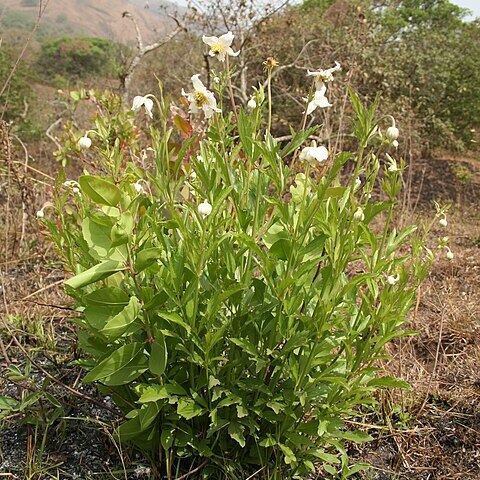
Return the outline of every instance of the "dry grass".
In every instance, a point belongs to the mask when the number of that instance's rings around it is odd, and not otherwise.
[[[463,479],[480,479],[480,293],[479,166],[476,162],[456,162],[432,160],[416,164],[411,198],[418,198],[418,211],[424,210],[428,215],[432,198],[453,203],[447,229],[435,233],[441,236],[448,235],[455,257],[453,261],[442,259],[435,266],[420,292],[417,307],[412,315],[409,327],[417,331],[417,335],[398,340],[390,345],[391,360],[384,368],[411,383],[412,389],[406,392],[383,392],[378,398],[380,407],[378,411],[363,418],[360,423],[376,425],[371,431],[376,440],[358,450],[352,446],[352,457],[370,462],[374,468],[362,477],[372,480],[403,479]],[[69,319],[75,314],[64,307],[69,303],[61,288],[63,272],[49,243],[42,238],[35,212],[51,194],[50,188],[38,182],[51,183],[48,178],[32,171],[25,172],[20,149],[18,165],[1,158],[1,183],[8,186],[1,195],[1,231],[2,239],[1,285],[4,301],[0,314],[9,326],[0,329],[6,353],[1,356],[4,372],[9,362],[22,368],[26,365],[25,352],[14,343],[13,333],[27,353],[38,361],[40,367],[50,370],[73,389],[81,389],[79,370],[67,364],[77,357],[74,328]],[[51,389],[72,412],[92,412],[85,398],[76,401],[73,395],[56,386]],[[79,463],[60,444],[57,451],[46,450],[43,459],[48,462],[60,458],[65,472],[73,461]],[[16,450],[32,457],[31,435],[17,435]],[[5,431],[26,429],[19,424],[21,416],[15,415],[9,420],[2,420],[0,428]],[[3,374],[0,381],[0,394],[12,393],[12,384]],[[115,453],[115,447],[98,449],[107,458]],[[98,408],[93,415],[101,420],[103,413]],[[5,461],[0,454],[0,472]],[[41,376],[41,370],[34,368],[33,373]],[[32,478],[51,478],[40,475]]]

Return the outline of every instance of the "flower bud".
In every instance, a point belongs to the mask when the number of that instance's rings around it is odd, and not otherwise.
[[[37,211],[36,216],[39,220],[40,219],[44,218],[44,212],[43,208],[38,211]]]
[[[257,106],[257,104],[254,98],[249,98],[251,99],[247,102],[247,106],[250,110],[254,110]]]
[[[198,206],[198,210],[201,215],[205,218],[207,216],[211,214],[212,210],[212,205],[206,200]]]
[[[353,216],[353,219],[357,222],[361,222],[364,220],[365,216],[362,208],[360,207],[358,207]]]
[[[356,191],[360,188],[362,184],[361,179],[357,177],[354,182],[354,191]]]
[[[440,226],[445,227],[449,224],[448,223],[446,218],[445,216],[439,220],[439,222]]]
[[[140,180],[135,183],[134,184],[133,186],[135,190],[138,194],[145,194],[145,190],[141,182],[141,180]]]
[[[449,249],[451,248],[446,247],[447,249],[446,258],[449,260],[453,260],[454,256],[453,252]]]
[[[85,150],[90,148],[92,143],[92,140],[86,135],[85,135],[78,140],[78,145],[81,149]]]
[[[399,129],[392,125],[392,126],[387,129],[386,132],[386,138],[391,142],[393,142],[397,140],[399,136]],[[397,145],[398,147],[398,142]]]
[[[389,275],[387,278],[387,282],[388,284],[393,286],[394,285],[399,281],[400,277],[398,274],[396,275]]]

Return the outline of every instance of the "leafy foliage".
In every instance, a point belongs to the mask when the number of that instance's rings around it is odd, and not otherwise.
[[[58,75],[72,79],[83,78],[87,78],[92,75],[111,75],[116,72],[117,65],[116,61],[122,48],[120,45],[108,40],[95,37],[63,37],[46,40],[42,45],[37,63],[39,70],[43,75],[51,77]]]
[[[138,143],[112,142],[112,131],[124,122],[123,132],[134,128],[133,112],[113,114],[101,109],[95,123],[94,163],[101,174],[83,175],[75,192],[59,178],[55,202],[58,217],[43,220],[75,275],[65,285],[81,309],[79,343],[89,357],[84,364],[89,370],[84,382],[98,382],[102,391],[111,395],[126,417],[116,434],[155,457],[159,477],[173,478],[198,465],[204,478],[244,478],[256,472],[263,478],[304,478],[320,462],[328,474],[350,476],[364,466],[349,464],[343,441],[367,441],[368,434],[346,430],[343,420],[359,405],[370,404],[375,388],[403,385],[392,378],[377,378],[376,360],[384,357],[384,344],[405,333],[401,328],[434,255],[423,249],[425,238],[413,225],[397,231],[391,223],[401,184],[401,168],[382,171],[377,155],[390,144],[379,135],[374,104],[368,108],[351,92],[356,121],[353,129],[359,150],[335,154],[324,168],[305,163],[295,168],[298,149],[317,128],[292,132],[293,138],[283,146],[262,128],[261,110],[238,111],[238,124],[231,123],[231,115],[217,114],[207,127],[189,120],[173,121],[181,139],[179,144],[169,126],[170,108],[162,98],[158,102],[156,123],[143,132],[146,151]],[[380,174],[386,199],[374,202],[370,196]],[[355,173],[345,185],[341,180],[341,171],[351,163]],[[198,207],[206,198],[213,208],[204,215]],[[374,227],[374,218],[384,214],[381,230]],[[261,88],[256,99],[265,107]],[[396,274],[394,285],[386,279]]]

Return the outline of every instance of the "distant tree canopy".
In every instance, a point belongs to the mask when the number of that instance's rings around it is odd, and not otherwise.
[[[59,75],[68,79],[84,79],[93,75],[97,75],[106,76],[115,75],[117,66],[117,60],[122,49],[127,49],[116,43],[105,39],[94,37],[61,37],[47,40],[42,45],[37,63],[39,71],[45,76]]]

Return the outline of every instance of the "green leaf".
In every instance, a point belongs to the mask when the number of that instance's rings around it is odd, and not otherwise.
[[[358,443],[362,443],[367,442],[373,440],[371,436],[364,432],[358,431],[348,431],[344,432],[339,432],[339,436],[344,439],[345,439]]]
[[[101,259],[107,258],[109,252],[112,247],[111,232],[111,227],[100,224],[89,218],[85,218],[82,223],[82,234],[90,249],[89,253],[96,258]]]
[[[135,416],[126,422],[119,426],[116,432],[119,437],[122,441],[130,441],[134,439],[150,427],[158,415],[161,407],[155,403],[151,403],[140,409],[129,412],[131,414],[135,412]]]
[[[172,429],[166,429],[162,430],[160,439],[162,447],[163,447],[166,451],[170,449],[173,444],[175,435],[174,436],[175,431],[171,428]]]
[[[411,387],[409,383],[399,379],[388,376],[384,376],[386,377],[377,378],[370,380],[367,384],[368,386],[390,388],[397,388],[410,389]]]
[[[325,462],[332,464],[338,464],[340,463],[340,459],[335,455],[331,454],[319,449],[315,449],[313,450],[309,450],[308,453],[324,461]]]
[[[19,404],[19,403],[16,399],[6,396],[0,396],[0,410],[6,410],[8,411],[13,410],[18,408]]]
[[[144,249],[137,253],[135,264],[135,271],[140,272],[147,268],[157,261],[160,257],[163,249],[153,247]]]
[[[171,383],[171,384],[160,385],[156,384],[147,386],[143,391],[141,396],[138,402],[140,403],[155,402],[159,400],[165,399],[169,399],[173,396],[186,396],[187,394],[186,390],[182,387],[180,385]]]
[[[280,239],[273,244],[270,249],[270,254],[282,260],[288,260],[290,256],[292,249],[292,245],[289,239]]]
[[[84,379],[84,383],[99,381],[104,384],[112,386],[117,385],[123,385],[131,382],[140,376],[148,367],[147,357],[144,353],[144,343],[136,342],[122,346],[101,362],[88,373]]]
[[[284,454],[284,459],[285,463],[289,465],[297,462],[296,456],[295,455],[292,450],[287,446],[282,444],[278,444],[280,448]]]
[[[168,354],[164,335],[160,332],[158,332],[154,341],[151,345],[151,349],[149,361],[149,369],[153,374],[158,376],[162,375],[165,371],[167,363]]]
[[[180,398],[178,402],[177,409],[177,413],[184,418],[188,420],[197,416],[201,415],[204,411],[202,407],[196,403],[193,399],[187,398]]]
[[[158,315],[168,321],[181,326],[189,333],[191,332],[191,327],[185,322],[182,319],[177,313],[171,312],[159,312]]]
[[[75,289],[81,288],[90,284],[106,278],[119,271],[122,271],[126,269],[125,265],[121,262],[113,260],[108,260],[96,265],[85,271],[65,281],[65,285]]]
[[[119,202],[121,198],[121,192],[119,188],[111,182],[100,177],[94,176],[84,175],[79,178],[79,183],[82,191],[96,203],[98,204],[110,206],[116,206]]]
[[[272,435],[268,434],[266,439],[262,440],[259,444],[260,446],[265,447],[269,447],[277,445],[277,442]]]
[[[231,421],[228,428],[228,433],[233,440],[237,441],[239,445],[243,448],[246,444],[244,435],[243,434],[243,429],[244,427],[237,422],[235,421]]]
[[[123,334],[129,325],[135,321],[141,311],[141,307],[140,303],[136,297],[131,297],[127,306],[120,312],[108,321],[101,331],[104,335],[111,339],[117,338]]]
[[[113,307],[118,307],[122,308],[129,303],[129,298],[128,294],[121,289],[116,287],[111,288],[101,288],[89,294],[84,297],[84,302],[88,305],[93,305]]]

